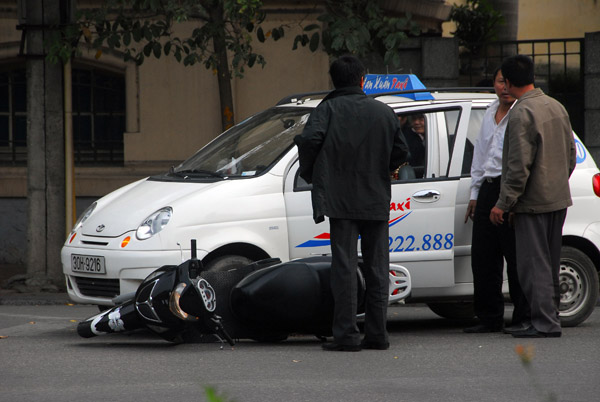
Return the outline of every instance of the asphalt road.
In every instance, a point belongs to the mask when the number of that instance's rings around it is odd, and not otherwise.
[[[228,401],[248,402],[261,401],[518,401],[600,401],[600,310],[578,328],[565,328],[561,339],[518,340],[503,334],[463,334],[461,328],[472,323],[446,320],[438,317],[423,306],[390,308],[389,324],[391,347],[388,351],[323,352],[316,337],[296,336],[277,344],[262,344],[243,340],[233,348],[215,343],[171,345],[147,332],[82,339],[75,332],[77,321],[97,313],[95,307],[78,305],[22,306],[0,305],[0,401],[91,401],[206,401],[205,386],[214,387]],[[519,345],[533,349],[534,356],[528,365],[524,365],[514,350]]]

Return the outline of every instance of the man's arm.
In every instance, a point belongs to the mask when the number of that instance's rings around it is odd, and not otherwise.
[[[300,168],[299,166],[299,175],[308,183],[312,183],[313,167],[316,159],[321,149],[328,128],[329,120],[329,108],[323,105],[314,110],[311,114],[303,130],[302,134],[298,135],[293,139],[298,148]]]
[[[496,204],[497,208],[505,212],[511,211],[521,195],[524,193],[537,150],[536,138],[538,130],[536,128],[531,111],[523,111],[516,117],[514,109],[505,135],[503,150],[503,159],[502,182],[499,198]]]
[[[473,219],[478,196],[479,190],[483,181],[484,170],[483,166],[485,162],[487,143],[484,139],[485,134],[484,129],[485,125],[483,121],[474,144],[474,153],[471,166],[470,200],[467,207],[464,221],[466,224],[469,218]],[[488,117],[489,109],[484,117],[484,121]]]

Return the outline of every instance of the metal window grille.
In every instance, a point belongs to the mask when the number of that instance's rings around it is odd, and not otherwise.
[[[73,68],[73,128],[75,165],[82,166],[122,165],[124,157],[123,134],[125,130],[125,82],[124,75],[93,68]],[[27,166],[27,122],[26,75],[24,65],[20,64],[0,71],[0,166]]]
[[[563,104],[569,113],[573,128],[583,140],[584,136],[584,39],[578,38],[570,38],[568,39],[551,39],[491,42],[480,45],[481,50],[479,54],[475,56],[471,55],[461,60],[461,74],[465,77],[468,85],[476,85],[486,80],[491,80],[494,70],[501,65],[503,59],[516,54],[523,54],[531,57],[535,63],[536,71],[535,85],[551,96],[555,98]]]
[[[5,165],[13,165],[17,166],[25,164],[27,159],[26,136],[26,120],[27,116],[26,89],[25,69],[16,68],[3,71],[0,71],[0,164]]]

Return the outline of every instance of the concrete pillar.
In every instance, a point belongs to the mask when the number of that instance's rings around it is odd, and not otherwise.
[[[27,45],[26,49],[27,87],[27,113],[28,182],[27,255],[27,272],[30,277],[27,284],[32,287],[44,287],[50,283],[63,284],[60,259],[60,250],[64,240],[65,212],[64,126],[63,105],[63,70],[61,64],[52,64],[45,60],[45,43],[49,38],[49,32],[44,27],[60,24],[60,0],[46,0],[42,2],[35,0],[26,0]]]
[[[600,95],[600,62],[600,32],[586,33],[585,36],[584,81],[585,129],[585,144],[591,154],[594,158],[597,164],[600,164]]]
[[[422,51],[421,55],[422,61],[422,72],[420,78],[423,83],[428,87],[448,87],[457,86],[459,77],[458,42],[457,38],[428,37],[422,38]]]

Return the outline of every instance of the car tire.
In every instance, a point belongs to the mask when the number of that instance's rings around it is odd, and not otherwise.
[[[443,318],[452,319],[470,319],[475,316],[474,311],[474,307],[472,302],[441,302],[439,303],[427,303],[428,307],[436,314]]]
[[[560,303],[559,309],[561,324],[564,327],[573,327],[578,325],[587,319],[593,311],[598,300],[599,288],[599,284],[598,273],[591,259],[583,252],[575,248],[568,246],[563,246],[561,250],[561,263],[559,275]]]
[[[214,259],[205,264],[204,268],[208,271],[217,272],[224,272],[243,267],[252,263],[253,261],[246,257],[237,255],[225,255]]]

